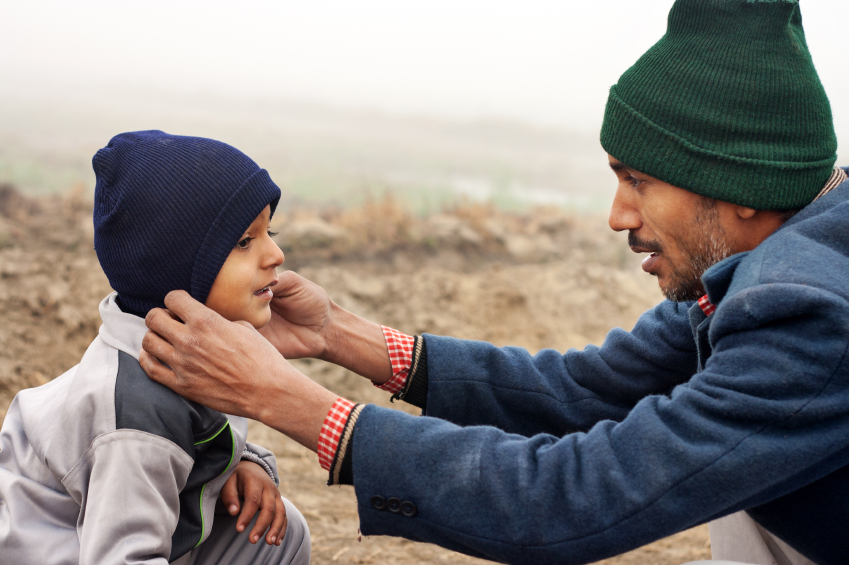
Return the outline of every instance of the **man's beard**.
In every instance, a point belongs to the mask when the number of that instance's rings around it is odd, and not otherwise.
[[[704,197],[696,214],[693,229],[677,242],[684,258],[684,265],[671,265],[670,285],[662,291],[668,300],[682,302],[696,300],[706,293],[701,280],[702,275],[709,267],[734,254],[726,239],[724,231],[719,221],[719,214],[715,200]],[[662,247],[658,241],[641,241],[630,231],[628,240],[631,247],[637,247],[659,253],[664,252]]]

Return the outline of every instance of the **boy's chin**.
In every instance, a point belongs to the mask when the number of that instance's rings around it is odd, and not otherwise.
[[[258,314],[249,322],[258,330],[269,324],[271,318],[271,313],[270,308],[266,308],[264,312]]]

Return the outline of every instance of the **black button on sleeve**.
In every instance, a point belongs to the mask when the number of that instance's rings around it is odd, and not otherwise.
[[[390,497],[386,502],[386,506],[389,511],[393,513],[399,513],[401,510],[402,502],[400,498],[394,497]]]
[[[381,511],[386,509],[387,502],[384,496],[376,495],[371,498],[371,503],[374,509]]]
[[[401,512],[403,516],[409,517],[413,517],[417,515],[417,506],[412,502],[408,501],[404,501],[401,506]]]

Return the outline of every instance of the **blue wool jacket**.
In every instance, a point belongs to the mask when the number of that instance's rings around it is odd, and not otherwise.
[[[819,564],[847,562],[849,552],[849,420],[849,185],[848,181],[802,211],[751,252],[735,255],[709,269],[702,280],[717,311],[707,318],[695,304],[664,302],[644,314],[631,332],[613,329],[602,346],[560,353],[546,349],[533,356],[523,349],[425,335],[428,382],[426,418],[368,405],[359,416],[353,436],[353,476],[363,534],[393,535],[434,543],[472,555],[513,563],[586,563],[617,554],[690,527],[744,509],[764,527]],[[372,502],[375,496],[409,502],[406,512],[391,512]]]

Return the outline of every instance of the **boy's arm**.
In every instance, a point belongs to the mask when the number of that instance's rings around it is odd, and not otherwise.
[[[173,442],[148,433],[125,429],[105,434],[97,438],[83,460],[63,481],[67,485],[75,484],[81,487],[81,511],[78,529],[80,544],[80,565],[103,565],[148,564],[165,565],[171,560],[172,538],[177,525],[180,512],[179,495],[185,484],[193,465],[191,457]]]

